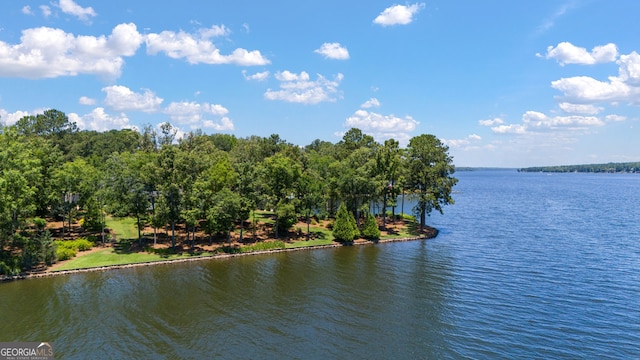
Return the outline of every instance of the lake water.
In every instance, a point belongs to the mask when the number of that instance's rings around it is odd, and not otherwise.
[[[81,274],[0,284],[0,341],[53,341],[58,358],[319,358],[352,359],[439,358],[449,359],[580,358],[640,359],[640,174],[533,174],[510,171],[457,172],[456,204],[445,208],[445,215],[431,215],[428,222],[442,231],[434,240],[306,251]]]

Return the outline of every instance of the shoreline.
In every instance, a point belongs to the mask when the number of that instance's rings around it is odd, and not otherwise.
[[[433,233],[422,236],[406,238],[389,239],[373,241],[368,240],[350,243],[346,244],[336,243],[326,245],[306,246],[303,247],[278,249],[232,254],[223,254],[196,256],[192,258],[188,258],[167,260],[158,260],[143,262],[124,264],[94,267],[54,271],[47,271],[35,273],[30,273],[12,276],[0,276],[0,283],[12,281],[60,276],[83,273],[113,270],[120,269],[149,266],[198,261],[224,259],[245,256],[267,254],[288,252],[306,250],[312,250],[351,246],[372,245],[399,242],[403,242],[432,239],[437,237],[439,231],[433,227]]]

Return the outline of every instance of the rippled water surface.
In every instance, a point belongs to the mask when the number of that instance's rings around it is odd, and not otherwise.
[[[456,205],[445,208],[445,215],[432,215],[428,221],[442,232],[432,240],[254,256],[224,260],[118,270],[0,284],[0,341],[53,341],[58,358],[367,358],[507,358],[640,358],[640,175],[526,174],[513,171],[457,172]]]

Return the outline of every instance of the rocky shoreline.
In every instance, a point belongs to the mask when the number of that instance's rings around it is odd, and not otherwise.
[[[346,246],[350,246],[369,245],[420,240],[435,238],[438,234],[438,230],[433,228],[428,235],[407,238],[389,239],[375,241],[361,240],[346,244],[341,244],[337,243],[326,245],[313,246],[283,249],[278,249],[232,254],[222,254],[199,256],[183,259],[161,260],[127,264],[96,267],[77,269],[31,273],[29,273],[13,276],[0,276],[0,282],[38,278],[67,275],[73,274],[111,270],[167,264],[208,260],[222,259],[253,255],[277,253],[296,251],[322,249]]]

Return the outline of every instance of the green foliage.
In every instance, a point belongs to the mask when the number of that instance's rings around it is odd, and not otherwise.
[[[376,240],[380,238],[381,233],[378,226],[376,219],[374,215],[370,213],[368,213],[364,224],[361,231],[363,238],[371,240]]]
[[[284,232],[288,231],[293,225],[297,223],[298,220],[294,205],[285,203],[278,206],[277,212],[278,226],[279,229]]]
[[[337,241],[344,242],[351,242],[359,235],[359,231],[356,224],[352,213],[348,211],[345,205],[341,204],[336,215],[336,219],[333,226],[332,233],[334,237]]]
[[[63,261],[68,260],[76,256],[76,250],[70,248],[66,248],[62,247],[64,248],[58,248],[55,253],[58,261]]]

